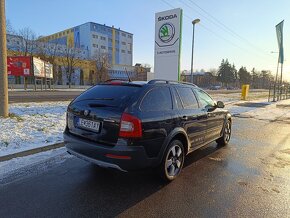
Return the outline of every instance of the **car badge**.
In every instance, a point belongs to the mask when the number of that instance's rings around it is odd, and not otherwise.
[[[88,116],[90,112],[89,110],[85,110],[84,113],[85,116]]]

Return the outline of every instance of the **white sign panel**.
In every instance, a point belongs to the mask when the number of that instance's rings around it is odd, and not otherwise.
[[[45,72],[46,78],[51,79],[53,78],[53,65],[47,62],[45,62]]]
[[[45,75],[44,61],[42,61],[42,60],[35,57],[33,57],[33,62],[34,76],[37,77],[43,77],[44,79]]]
[[[182,23],[182,9],[178,8],[179,9],[175,9],[161,12],[155,14],[155,44],[154,65],[155,79],[179,80],[180,70],[180,54]]]

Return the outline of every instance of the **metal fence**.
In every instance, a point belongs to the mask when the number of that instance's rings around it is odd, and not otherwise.
[[[273,101],[277,101],[281,100],[290,99],[290,84],[284,84],[281,86],[273,84],[271,84],[269,88],[268,102]]]

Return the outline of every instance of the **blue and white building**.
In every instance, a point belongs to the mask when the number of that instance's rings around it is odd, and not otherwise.
[[[88,50],[89,58],[93,58],[97,53],[108,53],[109,61],[113,66],[120,65],[133,66],[133,34],[116,28],[91,22],[87,22],[87,23],[74,27],[40,38],[39,41],[44,42],[48,42],[61,44],[70,47],[80,48],[82,50]]]

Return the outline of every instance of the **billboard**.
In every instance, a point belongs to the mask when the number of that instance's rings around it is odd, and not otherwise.
[[[17,56],[15,57],[7,57],[7,67],[8,75],[11,76],[32,76],[31,67],[31,57],[23,56]]]
[[[33,58],[33,62],[34,76],[37,77],[43,77],[44,79],[45,75],[44,61],[41,60],[41,59],[34,57]]]
[[[45,70],[46,78],[51,79],[53,79],[53,65],[47,62],[44,63]]]
[[[182,21],[182,9],[178,8],[170,10],[161,12],[155,14],[155,42],[154,63],[154,67],[155,79],[179,80],[180,74],[180,51],[181,43]]]

